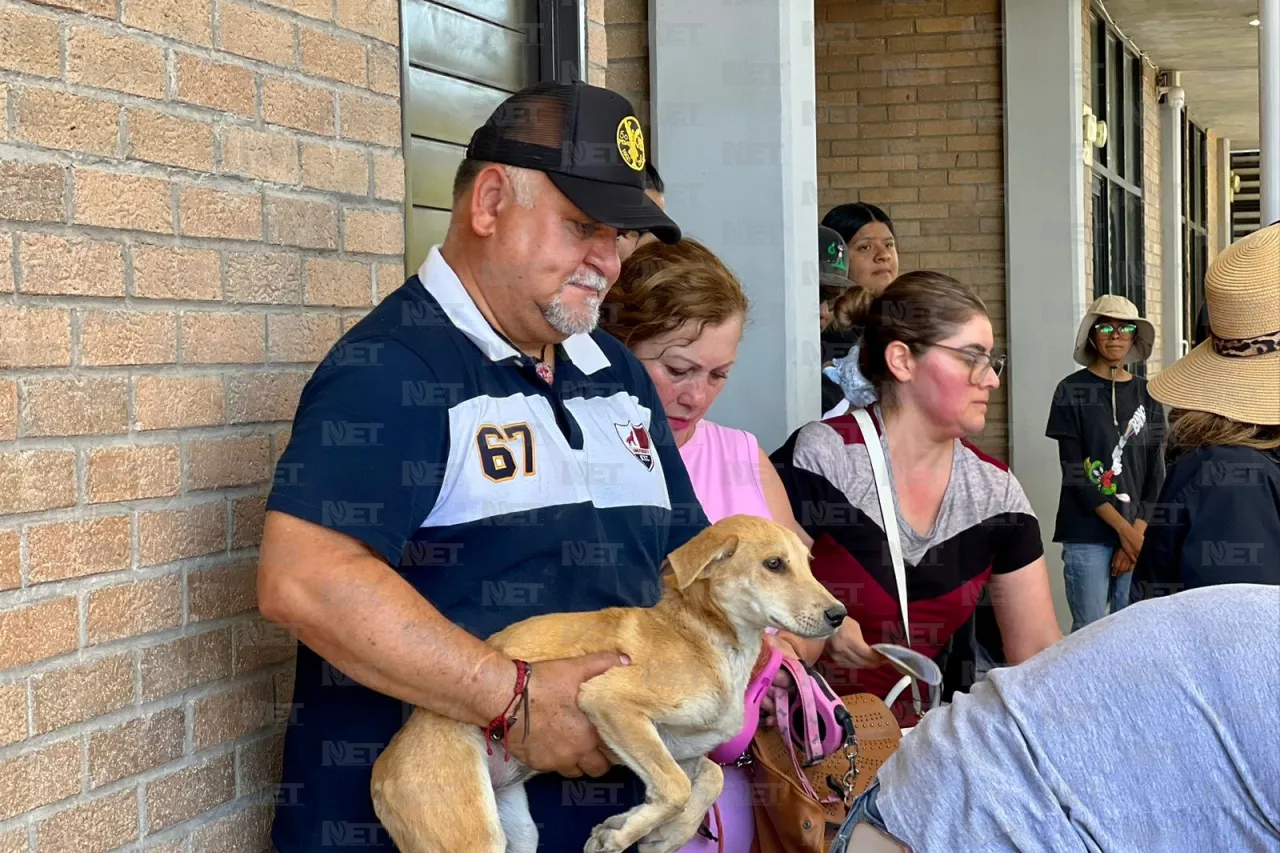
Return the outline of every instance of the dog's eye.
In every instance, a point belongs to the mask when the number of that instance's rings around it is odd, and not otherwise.
[[[781,558],[776,556],[765,559],[763,562],[764,567],[772,572],[779,573],[785,570],[785,563]]]

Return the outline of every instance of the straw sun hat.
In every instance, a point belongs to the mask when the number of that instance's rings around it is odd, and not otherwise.
[[[1212,337],[1160,373],[1148,386],[1152,397],[1173,408],[1213,413],[1245,424],[1280,425],[1280,224],[1264,228],[1228,247],[1211,265],[1204,284]]]
[[[1146,361],[1151,355],[1155,341],[1155,329],[1153,324],[1141,316],[1137,307],[1129,300],[1119,295],[1109,294],[1097,298],[1089,307],[1078,330],[1073,359],[1083,367],[1090,367],[1098,353],[1089,346],[1093,326],[1102,318],[1131,321],[1137,326],[1132,348],[1126,361],[1130,363]]]

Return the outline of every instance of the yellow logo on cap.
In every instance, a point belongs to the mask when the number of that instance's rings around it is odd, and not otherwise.
[[[623,160],[631,169],[638,171],[643,170],[645,166],[645,146],[643,133],[639,121],[633,116],[628,116],[620,122],[617,131],[617,144]]]

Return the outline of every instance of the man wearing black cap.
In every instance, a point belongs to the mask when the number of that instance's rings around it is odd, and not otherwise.
[[[279,853],[395,849],[374,816],[369,791],[372,762],[416,704],[490,730],[501,753],[504,720],[527,684],[528,715],[505,738],[512,754],[545,773],[526,786],[544,850],[581,850],[594,825],[643,801],[643,786],[628,770],[610,767],[576,701],[579,683],[625,661],[613,652],[525,666],[497,653],[480,639],[516,621],[538,614],[652,604],[658,598],[661,560],[706,525],[647,372],[626,349],[596,326],[602,297],[618,275],[617,234],[635,230],[676,242],[681,231],[644,193],[645,140],[629,102],[608,90],[578,84],[541,84],[511,96],[475,134],[456,178],[451,224],[443,245],[432,248],[421,269],[338,342],[304,388],[268,504],[259,575],[259,604],[265,617],[290,626],[300,641],[273,840]]]

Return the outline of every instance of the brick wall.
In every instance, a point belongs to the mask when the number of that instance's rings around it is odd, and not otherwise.
[[[1145,316],[1156,325],[1156,343],[1151,357],[1147,363],[1147,375],[1153,378],[1163,366],[1163,292],[1161,197],[1161,160],[1160,107],[1156,79],[1157,71],[1148,64],[1143,63],[1143,103],[1144,129],[1143,134],[1144,228],[1146,288]],[[1169,203],[1180,204],[1180,200],[1172,199]]]
[[[604,18],[607,43],[606,48],[607,58],[606,85],[627,97],[635,107],[642,125],[647,132],[650,128],[650,102],[648,8],[648,0],[604,0]]]
[[[586,80],[591,85],[606,86],[608,57],[605,0],[583,0],[586,4],[586,31],[583,36],[587,41],[587,61]]]
[[[1005,295],[1002,53],[1000,0],[818,0],[816,14],[819,208],[823,212],[842,202],[867,201],[883,207],[893,219],[899,237],[900,270],[934,269],[950,274],[976,289],[990,309],[998,347],[1007,346]],[[1007,453],[1007,405],[1003,386],[992,399],[987,431],[978,443],[1001,457]]]
[[[46,3],[0,0],[0,614],[0,849],[8,853],[127,849],[195,853],[264,850],[280,750],[279,728],[291,693],[293,641],[255,614],[255,565],[266,489],[302,384],[330,344],[402,276],[402,173],[396,0],[62,0]]]

